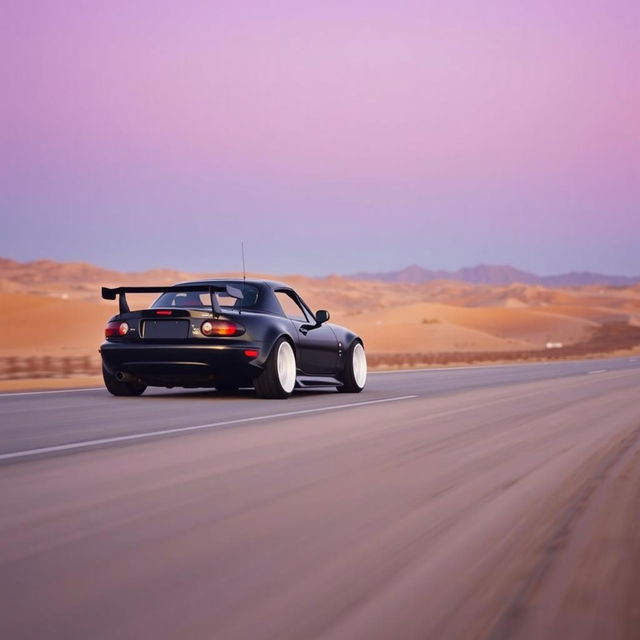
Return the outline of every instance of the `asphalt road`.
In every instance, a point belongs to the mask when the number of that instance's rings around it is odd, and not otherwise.
[[[249,391],[233,395],[193,391],[152,391],[139,398],[112,398],[103,389],[0,395],[0,638],[200,638],[229,639],[638,638],[640,612],[640,359],[623,359],[373,374],[361,395],[303,391],[286,401],[256,400]]]

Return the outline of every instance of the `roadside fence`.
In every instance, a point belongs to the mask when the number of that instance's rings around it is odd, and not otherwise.
[[[88,356],[67,356],[63,357],[39,356],[22,358],[18,357],[0,357],[0,380],[35,378],[67,377],[83,375],[98,375],[101,371],[100,359]]]

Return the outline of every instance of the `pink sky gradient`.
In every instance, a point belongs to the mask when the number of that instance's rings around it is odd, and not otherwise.
[[[506,263],[544,273],[578,269],[640,274],[640,210],[640,5],[636,2],[324,2],[144,2],[5,2],[2,20],[3,111],[1,197],[4,232],[0,240],[0,254],[19,259],[45,257],[86,260],[130,270],[162,265],[215,271],[236,267],[239,239],[245,238],[252,270],[317,273],[399,268],[414,261],[428,267],[454,268],[479,262]]]

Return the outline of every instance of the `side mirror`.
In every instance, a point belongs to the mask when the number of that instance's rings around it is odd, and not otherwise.
[[[300,326],[299,330],[304,336],[310,331],[318,328],[324,323],[328,321],[330,316],[328,311],[324,310],[318,310],[315,315],[316,324],[304,324]]]

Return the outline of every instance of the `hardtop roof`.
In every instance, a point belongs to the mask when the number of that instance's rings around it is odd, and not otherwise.
[[[181,282],[175,284],[180,285],[190,285],[213,284],[223,282],[243,283],[268,287],[272,289],[278,289],[282,288],[289,289],[294,289],[290,285],[277,281],[258,279],[251,279],[247,278],[246,280],[240,277],[232,277],[228,278],[215,278]]]

